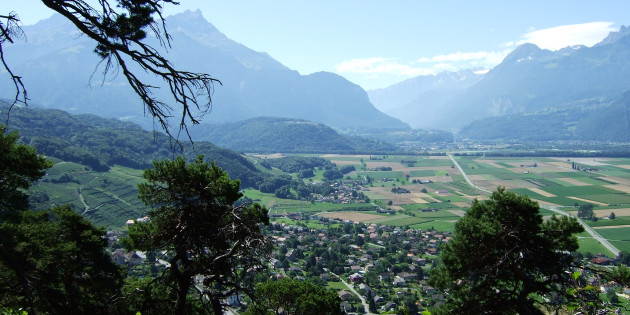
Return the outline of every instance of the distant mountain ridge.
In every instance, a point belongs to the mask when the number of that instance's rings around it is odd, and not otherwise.
[[[303,76],[279,63],[267,54],[256,52],[231,40],[204,19],[200,11],[187,12],[167,17],[167,27],[172,37],[172,47],[165,55],[177,68],[199,72],[205,72],[220,80],[222,84],[215,85],[212,111],[204,117],[204,122],[231,122],[261,116],[272,116],[311,120],[338,128],[370,127],[389,128],[408,128],[408,125],[377,110],[370,102],[365,91],[358,86],[335,74],[323,72]],[[62,17],[54,16],[33,26],[25,26],[24,30],[29,41],[7,46],[6,55],[15,72],[22,76],[32,102],[46,107],[63,109],[76,113],[91,113],[109,117],[129,119],[140,123],[146,128],[152,128],[152,120],[144,117],[142,105],[121,76],[116,76],[113,72],[103,83],[100,69],[94,70],[100,59],[92,52],[96,44],[86,37],[80,36]],[[0,81],[0,96],[11,97],[15,91],[10,81]],[[167,91],[157,91],[156,96],[169,100]],[[145,78],[152,83],[159,83],[151,78]],[[160,45],[156,42],[152,42],[154,48]],[[173,114],[180,112],[175,107]]]
[[[481,140],[486,139],[537,139],[551,140],[558,139],[616,141],[627,138],[630,133],[628,126],[618,119],[606,121],[604,113],[619,112],[628,96],[627,92],[630,88],[630,28],[624,26],[617,32],[613,32],[601,42],[593,47],[571,46],[555,51],[542,49],[532,44],[523,44],[510,53],[501,63],[470,85],[463,88],[455,83],[442,89],[432,89],[430,93],[417,94],[417,101],[406,106],[403,112],[383,110],[395,117],[421,117],[415,120],[424,122],[426,126],[411,126],[451,130],[461,130],[457,137]],[[596,138],[583,131],[587,124],[590,130],[615,130],[615,132],[600,132]],[[445,102],[445,97],[437,98],[431,95],[440,95],[443,90],[450,91],[450,96]],[[374,91],[370,91],[370,96],[380,109],[384,108],[375,97]],[[542,122],[555,123],[555,126],[543,126]],[[610,122],[618,122],[622,125],[611,125]],[[389,94],[379,96],[387,99]],[[387,88],[393,90],[398,85]]]
[[[477,83],[484,77],[484,73],[477,73],[471,70],[464,70],[457,72],[443,72],[436,75],[422,76],[412,78],[386,88],[367,91],[370,99],[375,106],[385,113],[402,120],[414,128],[431,129],[444,129],[440,119],[437,115],[439,108],[443,106],[456,96]]]

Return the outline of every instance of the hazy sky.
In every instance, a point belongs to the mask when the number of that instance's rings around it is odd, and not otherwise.
[[[204,17],[228,37],[256,51],[266,52],[281,63],[304,74],[320,71],[336,72],[366,89],[381,88],[414,76],[470,68],[487,69],[496,65],[520,43],[530,42],[552,50],[575,44],[593,45],[622,25],[630,25],[630,1],[624,0],[581,1],[577,0],[531,1],[499,1],[401,0],[397,1],[367,0],[270,0],[264,1],[246,0],[180,0],[180,6],[169,5],[164,9],[167,15],[184,11],[200,9]],[[0,0],[3,14],[7,9],[16,11],[26,26],[49,16],[53,13],[37,0]]]

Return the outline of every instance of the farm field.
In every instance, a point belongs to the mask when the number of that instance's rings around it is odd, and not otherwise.
[[[320,156],[340,165],[354,165],[356,169],[341,181],[361,181],[369,177],[372,181],[362,187],[362,191],[370,199],[372,204],[391,213],[378,213],[372,209],[366,212],[367,204],[323,204],[300,202],[289,203],[270,195],[259,198],[270,209],[270,213],[307,213],[314,214],[322,212],[325,217],[358,222],[375,223],[425,229],[452,230],[457,219],[463,215],[475,199],[483,200],[488,198],[488,194],[470,186],[448,156],[345,156],[332,154]],[[630,208],[630,159],[616,158],[552,158],[538,157],[516,158],[501,158],[470,156],[454,156],[456,160],[475,185],[492,192],[500,185],[517,193],[526,195],[543,205],[557,208],[576,215],[578,206],[587,203],[594,205],[594,213],[600,219],[596,222],[585,220],[601,235],[608,239],[620,250],[630,251]],[[579,239],[586,252],[611,254],[586,234]],[[540,209],[544,216],[552,215],[550,211]],[[611,213],[615,213],[615,220],[608,219]],[[394,188],[404,188],[405,192],[401,193]]]

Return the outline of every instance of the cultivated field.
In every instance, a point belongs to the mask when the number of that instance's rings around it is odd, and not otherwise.
[[[364,187],[363,193],[384,210],[393,210],[394,214],[377,213],[373,211],[353,211],[352,205],[313,204],[306,202],[287,203],[283,200],[274,200],[277,206],[271,206],[271,213],[287,213],[302,212],[311,213],[326,212],[325,217],[362,222],[372,222],[391,225],[452,230],[455,221],[465,213],[474,199],[485,200],[489,195],[470,186],[448,156],[389,156],[376,158],[362,155],[349,156],[335,155],[323,155],[322,157],[340,165],[355,165],[357,171],[347,175],[353,180],[371,178],[372,182]],[[499,185],[528,196],[543,205],[552,206],[576,215],[578,206],[587,203],[594,204],[594,213],[600,220],[596,222],[586,221],[621,250],[630,251],[630,159],[600,158],[500,158],[455,156],[455,158],[474,184],[488,190],[495,190]],[[589,251],[596,249],[606,254],[610,254],[585,234],[580,240]],[[408,193],[391,192],[394,187],[407,189]],[[553,214],[544,209],[540,212],[546,216]],[[612,220],[607,219],[613,211],[616,218]],[[262,199],[273,199],[273,196],[266,196]],[[381,171],[383,167],[391,170]]]

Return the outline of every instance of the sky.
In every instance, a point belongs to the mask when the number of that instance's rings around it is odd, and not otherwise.
[[[393,1],[371,0],[269,0],[265,1],[247,0],[179,0],[180,5],[165,5],[164,15],[200,9],[205,18],[228,37],[256,51],[265,52],[286,66],[304,75],[320,71],[334,72],[361,86],[366,90],[382,88],[419,75],[433,75],[443,71],[456,71],[464,69],[486,71],[500,63],[507,54],[519,45],[528,42],[545,49],[555,50],[577,44],[592,46],[623,25],[630,25],[630,1],[624,0],[583,1],[579,0],[530,1],[398,0]],[[0,0],[2,15],[8,8],[18,14],[25,26],[52,15],[52,11],[36,0]]]

